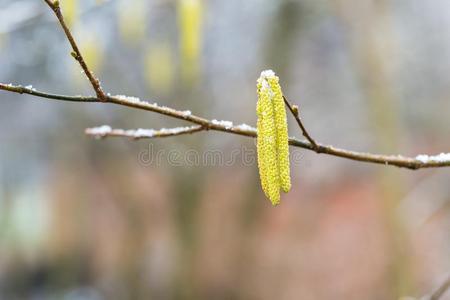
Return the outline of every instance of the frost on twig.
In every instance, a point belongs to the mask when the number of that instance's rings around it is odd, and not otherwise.
[[[99,127],[89,128],[85,130],[86,134],[97,138],[114,137],[128,137],[134,139],[144,139],[157,138],[164,137],[177,136],[185,134],[189,134],[203,130],[202,126],[179,127],[173,128],[163,128],[158,130],[152,129],[133,129],[129,130],[119,129],[112,129],[109,125],[104,125]]]
[[[440,153],[439,155],[431,156],[423,154],[419,155],[416,156],[416,159],[421,162],[424,163],[434,162],[439,163],[450,162],[450,153]]]
[[[251,126],[244,123],[243,124],[237,125],[233,128],[235,128],[239,130],[252,132],[256,132],[256,128]]]
[[[212,124],[222,126],[226,128],[227,129],[231,129],[233,126],[233,122],[229,121],[219,120],[213,119],[211,122]]]

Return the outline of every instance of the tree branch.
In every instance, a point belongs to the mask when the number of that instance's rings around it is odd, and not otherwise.
[[[198,125],[202,126],[203,130],[211,130],[224,132],[249,137],[256,137],[256,129],[245,124],[235,125],[229,121],[224,121],[210,120],[194,115],[189,111],[182,111],[152,103],[146,102],[134,97],[118,96],[106,95],[106,102],[95,97],[73,96],[58,95],[38,91],[32,88],[20,86],[0,84],[0,90],[4,90],[15,93],[32,95],[38,97],[56,100],[78,102],[105,102],[147,111],[153,112],[189,122]],[[358,152],[342,149],[327,145],[317,143],[315,148],[310,142],[300,140],[296,138],[290,138],[289,143],[292,146],[314,151],[330,155],[357,161],[394,166],[415,170],[425,168],[429,168],[450,167],[450,154],[444,154],[437,156],[428,156],[420,155],[415,158],[406,157],[399,155],[384,155]]]
[[[65,95],[51,94],[34,89],[31,85],[26,87],[18,85],[6,84],[0,83],[0,90],[3,90],[15,93],[22,94],[28,94],[34,96],[53,100],[73,102],[99,102],[99,99],[97,97],[83,96],[69,96]]]

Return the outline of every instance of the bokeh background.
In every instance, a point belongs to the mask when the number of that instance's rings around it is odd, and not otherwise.
[[[120,128],[156,128],[186,125],[182,122],[151,113],[111,105],[66,103],[0,92],[0,299],[398,299],[403,296],[420,297],[439,284],[450,270],[450,173],[449,169],[413,171],[359,163],[292,148],[293,191],[283,196],[282,204],[274,209],[261,191],[255,162],[242,159],[244,151],[254,157],[255,145],[251,139],[214,132],[158,140],[134,141],[123,139],[94,140],[84,135],[84,128],[106,124]],[[261,71],[270,68],[279,74],[286,97],[298,104],[310,133],[320,142],[354,150],[413,156],[423,153],[436,154],[450,150],[450,2],[446,0],[245,0],[124,0],[118,1],[60,0],[64,13],[92,70],[100,77],[106,92],[139,97],[207,117],[255,125],[256,81]],[[55,18],[43,0],[0,0],[0,82],[29,85],[44,91],[73,95],[94,93],[70,54],[70,49]],[[220,155],[222,162],[192,161],[192,153],[201,159],[208,150]],[[294,123],[290,122],[290,135],[302,136]],[[170,151],[178,151],[177,162],[169,157]],[[231,162],[231,153],[238,153]]]

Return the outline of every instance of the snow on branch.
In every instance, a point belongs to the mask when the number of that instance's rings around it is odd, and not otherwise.
[[[152,129],[133,129],[129,130],[119,129],[113,129],[107,125],[102,126],[93,128],[89,128],[85,130],[86,135],[92,136],[96,138],[115,137],[126,137],[131,138],[136,140],[177,136],[187,134],[191,134],[200,131],[204,130],[203,127],[198,125],[194,126],[185,127],[167,128],[163,128],[158,130]]]

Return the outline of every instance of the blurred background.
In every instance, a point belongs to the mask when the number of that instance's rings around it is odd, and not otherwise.
[[[398,299],[403,296],[421,297],[442,281],[450,269],[450,169],[412,171],[355,162],[292,148],[293,189],[282,197],[282,204],[274,209],[261,191],[255,159],[255,144],[251,139],[215,132],[156,140],[133,141],[126,139],[97,140],[84,136],[84,128],[106,124],[120,128],[165,128],[187,124],[160,115],[106,104],[80,104],[40,99],[1,91],[0,100],[0,299]],[[311,134],[322,143],[353,150],[413,156],[423,153],[436,154],[450,150],[450,2],[446,0],[278,0],[110,0],[60,0],[63,12],[93,72],[99,76],[107,93],[131,95],[206,117],[256,125],[256,80],[263,69],[273,69],[279,76],[286,96],[301,107],[301,114]],[[27,85],[49,92],[76,95],[94,94],[77,64],[70,56],[70,48],[55,18],[43,0],[0,0],[0,82]],[[290,119],[290,135],[302,135]],[[214,160],[204,159],[213,152]]]

